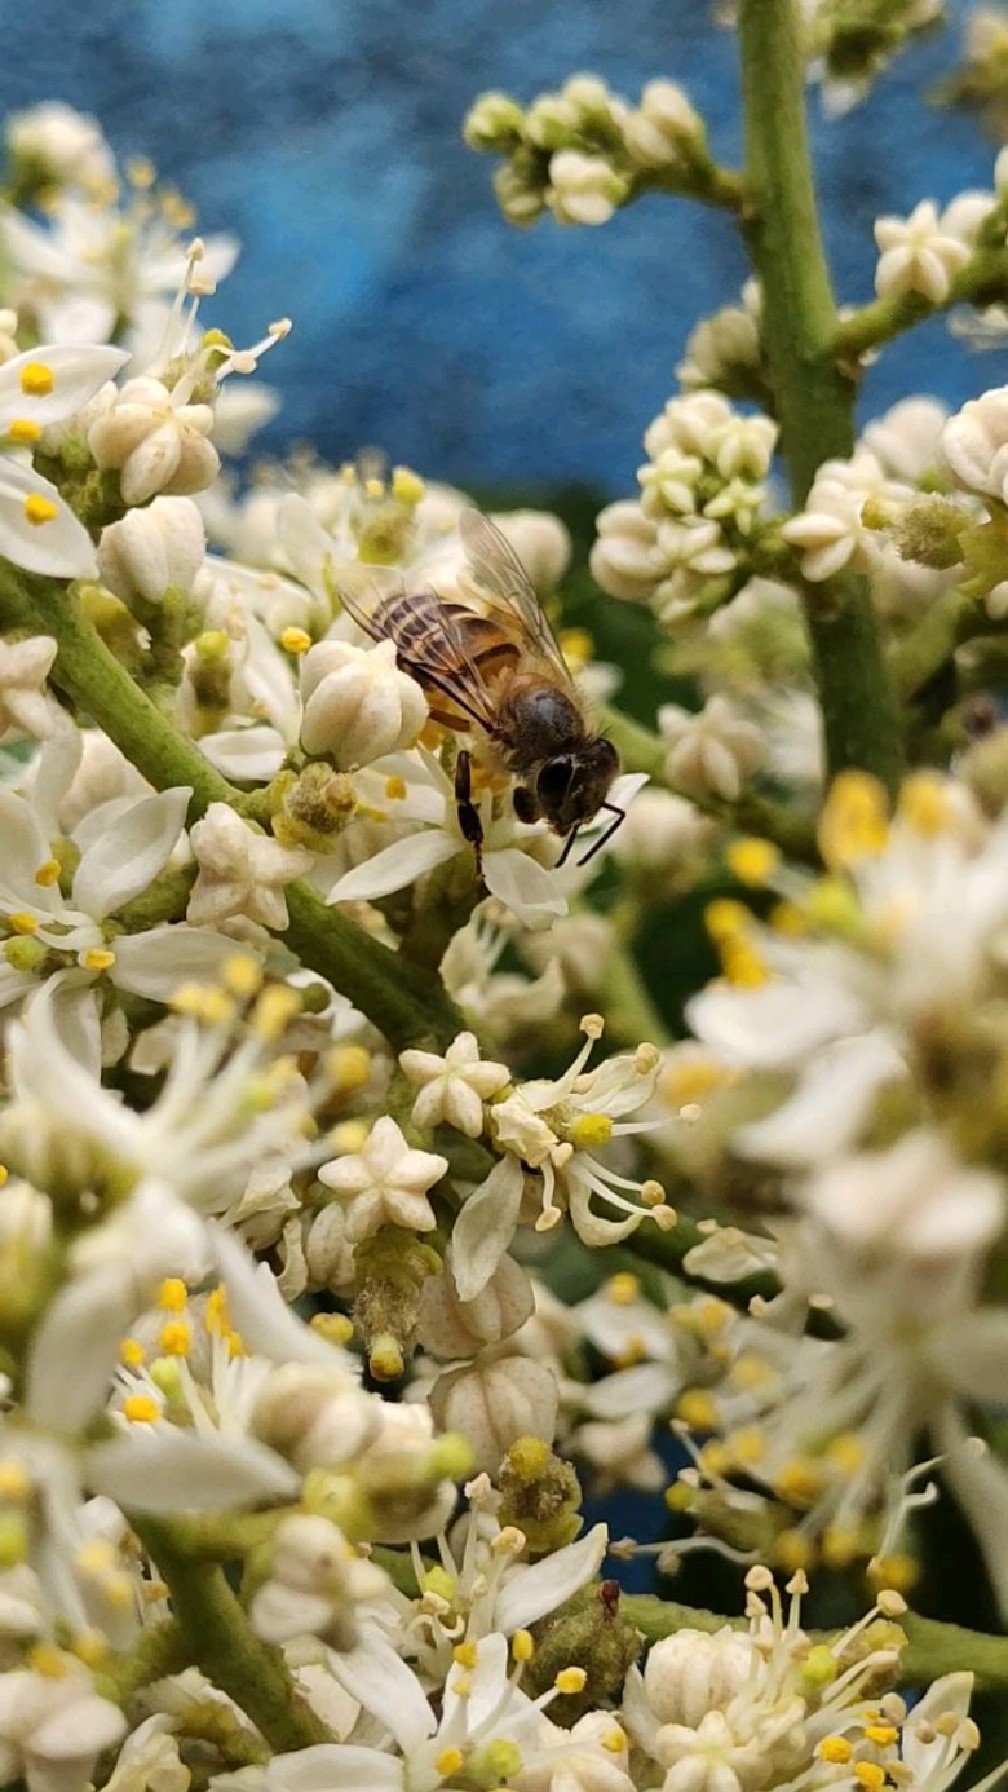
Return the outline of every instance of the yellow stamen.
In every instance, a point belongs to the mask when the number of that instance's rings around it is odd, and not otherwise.
[[[854,769],[839,773],[829,792],[819,823],[819,845],[825,863],[832,869],[848,869],[884,851],[888,840],[887,798],[883,785],[869,774]]]
[[[20,935],[31,935],[37,932],[40,923],[37,917],[27,912],[19,911],[7,916],[8,923],[14,932]]]
[[[796,1458],[783,1467],[775,1480],[774,1487],[780,1497],[796,1505],[811,1505],[822,1491],[823,1477],[819,1468],[807,1459]]]
[[[224,989],[194,983],[180,985],[170,996],[168,1004],[176,1013],[194,1018],[207,1025],[226,1026],[233,1020],[235,1012],[234,1002]]]
[[[899,1731],[895,1726],[881,1723],[867,1724],[864,1729],[865,1738],[878,1747],[891,1747],[898,1741]]]
[[[872,1586],[893,1589],[901,1593],[909,1591],[914,1587],[919,1576],[919,1564],[908,1554],[898,1552],[882,1557],[874,1557],[868,1566],[867,1575]]]
[[[143,1365],[146,1359],[146,1352],[140,1341],[132,1337],[126,1337],[121,1342],[119,1349],[119,1357],[124,1366],[133,1369],[138,1369]]]
[[[204,1317],[204,1321],[207,1332],[211,1335],[223,1336],[230,1328],[226,1288],[219,1283],[207,1296]]]
[[[713,1092],[731,1080],[733,1074],[713,1058],[684,1054],[681,1059],[672,1062],[662,1071],[655,1090],[661,1101],[670,1108],[679,1109],[701,1103]]]
[[[222,979],[226,987],[233,995],[243,998],[250,998],[261,990],[263,979],[263,970],[258,961],[250,954],[236,953],[225,960],[222,970]]]
[[[855,1763],[853,1770],[854,1777],[860,1785],[866,1788],[866,1792],[880,1792],[885,1783],[885,1769],[876,1763],[865,1761]]]
[[[124,1417],[132,1423],[154,1423],[160,1416],[161,1409],[157,1401],[151,1394],[132,1394],[125,1398],[122,1409]]]
[[[156,172],[153,164],[148,158],[141,156],[133,156],[127,160],[126,167],[127,178],[131,185],[142,190],[148,190],[153,186],[156,178]]]
[[[767,1444],[765,1433],[755,1426],[741,1428],[726,1440],[736,1464],[742,1468],[757,1466],[765,1457]]]
[[[752,914],[742,903],[728,898],[719,898],[708,903],[704,910],[704,922],[710,937],[716,944],[736,936],[752,924]]]
[[[802,1665],[802,1676],[807,1684],[821,1689],[833,1683],[837,1677],[839,1671],[837,1658],[827,1644],[816,1644],[810,1649]]]
[[[720,943],[723,972],[729,983],[738,988],[753,988],[763,986],[769,979],[769,970],[758,952],[747,942],[738,938],[728,938]]]
[[[615,1754],[621,1754],[626,1746],[626,1737],[624,1731],[617,1725],[602,1737],[601,1744],[606,1751]]]
[[[267,1043],[272,1043],[280,1039],[291,1022],[301,1012],[301,1001],[296,991],[281,985],[275,985],[262,991],[251,1017],[250,1025],[257,1037]]]
[[[822,1739],[815,1751],[818,1758],[832,1765],[847,1765],[852,1758],[853,1748],[849,1740],[843,1736],[831,1735]]]
[[[445,1778],[457,1774],[464,1765],[465,1758],[463,1753],[459,1748],[453,1746],[445,1748],[436,1758],[434,1765],[439,1775]]]
[[[477,1646],[471,1639],[455,1646],[453,1650],[453,1659],[456,1665],[471,1671],[477,1666],[478,1657]]]
[[[600,1148],[609,1142],[613,1134],[613,1121],[604,1113],[589,1113],[583,1115],[576,1121],[571,1129],[571,1141],[580,1149],[590,1150]]]
[[[58,880],[61,868],[58,859],[50,858],[38,867],[34,875],[35,884],[43,888],[53,887]]]
[[[775,1566],[790,1574],[810,1567],[813,1559],[813,1550],[810,1540],[799,1530],[792,1528],[781,1532],[775,1540],[773,1553]]]
[[[188,1298],[186,1283],[181,1278],[170,1277],[163,1280],[158,1291],[157,1304],[160,1309],[167,1312],[180,1313],[185,1311]]]
[[[556,1675],[554,1681],[554,1687],[560,1693],[566,1695],[576,1694],[583,1691],[587,1681],[587,1671],[581,1667],[572,1665],[560,1670]]]
[[[48,1643],[38,1643],[27,1652],[26,1663],[33,1672],[44,1678],[59,1679],[66,1677],[73,1667],[72,1659],[67,1653]]]
[[[73,1654],[86,1666],[92,1669],[99,1669],[108,1658],[111,1646],[106,1636],[98,1629],[90,1628],[81,1631],[74,1637],[72,1645]]]
[[[829,1567],[840,1569],[848,1567],[857,1557],[860,1552],[860,1539],[857,1530],[851,1527],[834,1525],[826,1528],[823,1533],[821,1545],[823,1562]]]
[[[863,1466],[865,1455],[863,1440],[856,1432],[838,1434],[831,1442],[827,1451],[828,1461],[845,1475],[853,1475]]]
[[[684,1513],[690,1511],[693,1504],[695,1489],[688,1483],[678,1480],[666,1489],[663,1497],[666,1508],[671,1511]]]
[[[183,1356],[187,1355],[192,1343],[191,1327],[183,1320],[171,1320],[162,1327],[159,1337],[159,1348],[168,1356]]]
[[[631,1272],[625,1271],[611,1276],[605,1286],[605,1292],[613,1304],[620,1306],[632,1306],[638,1299],[640,1292],[640,1283],[638,1277]]]
[[[519,1629],[514,1634],[511,1640],[511,1653],[515,1662],[523,1664],[528,1663],[534,1655],[534,1640],[530,1632],[526,1629]]]
[[[950,804],[945,781],[935,773],[921,769],[909,776],[901,788],[897,813],[902,821],[924,838],[935,838],[947,829],[950,819]]]
[[[327,1058],[326,1063],[333,1092],[341,1094],[349,1094],[364,1088],[370,1079],[372,1071],[372,1057],[365,1047],[355,1045],[345,1045],[334,1048]]]
[[[384,793],[387,800],[392,801],[400,801],[406,799],[407,789],[404,778],[398,774],[386,778],[384,786]]]
[[[22,1502],[27,1499],[31,1490],[31,1480],[23,1466],[12,1458],[0,1463],[0,1499],[12,1502]]]
[[[391,485],[392,496],[397,500],[406,504],[415,505],[423,498],[426,489],[424,480],[407,466],[397,466],[392,470]]]
[[[22,418],[14,418],[9,424],[7,430],[7,441],[13,445],[22,446],[33,446],[38,442],[43,433],[43,426],[34,419]]]
[[[312,644],[311,636],[304,629],[294,626],[288,626],[282,632],[280,638],[280,644],[284,651],[292,655],[303,655],[309,650]]]
[[[717,1409],[710,1394],[700,1389],[691,1389],[681,1394],[676,1405],[676,1416],[691,1429],[702,1430],[713,1430],[717,1424]]]
[[[41,526],[56,519],[59,514],[59,507],[54,501],[37,492],[27,495],[23,505],[23,513],[26,520],[33,527]]]
[[[807,922],[802,910],[793,903],[785,900],[775,904],[768,917],[769,924],[774,931],[788,937],[801,936],[808,931]]]
[[[54,390],[55,379],[52,369],[45,363],[38,361],[28,361],[22,369],[20,376],[21,391],[32,397],[46,397]]]
[[[96,972],[102,972],[111,968],[116,962],[115,953],[106,948],[89,948],[80,954],[79,962],[83,968]]]
[[[725,859],[728,867],[737,879],[746,885],[755,888],[764,888],[770,882],[780,863],[780,852],[769,840],[754,837],[737,840],[730,844],[725,853]]]
[[[594,650],[594,643],[591,635],[585,628],[571,627],[560,631],[558,642],[565,660],[572,669],[578,670],[590,663]]]
[[[321,1313],[313,1316],[310,1321],[311,1328],[333,1344],[344,1345],[352,1340],[354,1332],[353,1322],[348,1316],[337,1313],[326,1314]]]

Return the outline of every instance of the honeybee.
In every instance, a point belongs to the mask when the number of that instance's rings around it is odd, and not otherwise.
[[[481,863],[483,833],[480,813],[472,798],[472,759],[516,779],[511,796],[518,819],[529,824],[542,817],[565,842],[558,864],[567,860],[579,832],[602,810],[615,817],[579,863],[585,863],[613,837],[626,812],[606,798],[620,767],[614,743],[587,723],[581,698],[523,564],[499,529],[477,510],[467,508],[459,518],[459,531],[478,605],[443,599],[432,588],[388,593],[375,586],[337,586],[346,611],[373,640],[393,640],[399,666],[425,689],[431,718],[450,731],[472,735],[473,747],[458,750],[455,768],[455,798],[461,832]]]

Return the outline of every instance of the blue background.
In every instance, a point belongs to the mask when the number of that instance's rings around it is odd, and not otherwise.
[[[7,0],[0,91],[3,110],[58,96],[98,115],[118,152],[150,154],[163,178],[196,203],[201,231],[234,230],[244,243],[238,268],[206,313],[240,341],[254,339],[269,318],[290,313],[296,332],[268,361],[269,378],[284,393],[284,414],[259,441],[271,449],[300,436],[338,460],[371,443],[432,476],[515,485],[585,481],[606,492],[631,487],[642,429],[667,398],[691,322],[737,293],[747,269],[728,220],[684,203],[650,198],[599,230],[560,230],[547,220],[525,233],[504,224],[491,194],[492,158],[473,156],[460,141],[460,122],[474,94],[500,86],[523,98],[588,68],[631,97],[656,73],[680,79],[709,120],[712,143],[723,161],[737,158],[739,133],[733,34],[712,27],[707,0],[444,0],[100,0],[89,7],[49,0],[18,8]],[[872,296],[874,216],[989,182],[994,149],[971,116],[931,110],[920,94],[953,61],[958,33],[951,29],[917,46],[890,69],[865,105],[838,122],[814,124],[828,241],[843,298]],[[1004,354],[973,358],[935,322],[892,350],[866,379],[865,404],[872,411],[911,389],[929,387],[954,403],[1008,376]]]

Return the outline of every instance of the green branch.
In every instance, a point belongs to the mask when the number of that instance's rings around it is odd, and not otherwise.
[[[832,342],[833,352],[840,360],[850,362],[919,323],[958,304],[986,305],[1008,300],[1008,249],[980,249],[951,281],[947,298],[938,305],[920,294],[912,293],[878,299],[858,309],[835,326]]]
[[[187,784],[193,791],[188,817],[192,823],[215,801],[241,807],[241,793],[209,764],[197,747],[155,706],[114,657],[60,583],[23,574],[0,561],[0,613],[55,637],[59,649],[50,681],[84,713],[91,716],[156,790]],[[397,1049],[430,1037],[448,1043],[464,1025],[438,979],[370,937],[301,880],[287,888],[289,923],[284,938],[306,966],[328,980],[362,1012]]]
[[[821,463],[829,457],[848,458],[854,446],[854,386],[836,365],[837,315],[819,227],[806,130],[803,65],[795,0],[740,0],[739,29],[747,173],[753,209],[743,223],[762,289],[764,347],[795,504],[802,507]],[[875,619],[864,580],[844,576],[804,591],[803,600],[822,712],[830,774],[851,766],[868,770],[890,787],[898,782],[902,759],[899,721],[894,694],[886,676]]]
[[[235,1701],[277,1752],[288,1752],[333,1740],[320,1719],[300,1696],[280,1651],[262,1642],[253,1631],[245,1613],[219,1567],[193,1562],[179,1547],[172,1521],[147,1515],[133,1515],[129,1523],[151,1555],[169,1589],[174,1618],[188,1659],[202,1670],[211,1682]]]
[[[1001,626],[992,620],[974,598],[957,587],[930,606],[921,619],[893,648],[889,657],[889,669],[897,689],[904,700],[913,698],[953,656],[959,646],[979,635],[991,635],[1001,632]]]

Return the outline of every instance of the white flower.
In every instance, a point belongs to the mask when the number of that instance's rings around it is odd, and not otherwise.
[[[502,1089],[511,1078],[507,1065],[480,1059],[478,1042],[474,1033],[462,1033],[452,1043],[443,1057],[419,1050],[409,1050],[400,1054],[400,1065],[410,1084],[419,1090],[412,1111],[413,1124],[425,1128],[447,1123],[472,1138],[479,1137],[484,1125],[483,1104]]]
[[[711,822],[686,798],[656,788],[641,791],[628,812],[625,822],[613,839],[613,855],[617,860],[657,870],[679,869],[695,860],[711,839]]]
[[[301,688],[305,708],[301,728],[301,743],[310,754],[328,756],[340,769],[353,769],[413,744],[427,720],[426,696],[414,679],[397,668],[395,644],[389,640],[363,649],[341,640],[326,640],[309,649],[301,665]]]
[[[622,500],[605,508],[596,519],[597,538],[591,550],[590,569],[597,582],[609,595],[629,601],[647,602],[667,572],[666,559],[657,546],[657,523],[644,513],[638,501]]]
[[[700,797],[714,795],[726,801],[736,801],[746,783],[764,764],[768,750],[760,730],[733,710],[730,700],[719,694],[709,699],[701,711],[693,714],[675,705],[663,705],[658,714],[659,730],[670,748],[666,761],[666,778],[686,794]]]
[[[87,1792],[98,1756],[121,1741],[128,1725],[120,1708],[95,1692],[91,1673],[70,1655],[61,1658],[59,1672],[48,1675],[25,1668],[0,1675],[0,1775],[8,1782],[23,1777],[30,1792]]]
[[[475,1467],[494,1473],[510,1446],[520,1437],[531,1436],[552,1444],[558,1409],[558,1386],[552,1368],[504,1345],[483,1348],[467,1365],[440,1373],[430,1393],[430,1410],[438,1427],[463,1435],[472,1450]]]
[[[88,445],[99,468],[119,470],[122,498],[129,507],[141,505],[157,493],[184,495],[198,492],[211,485],[219,470],[219,457],[210,439],[214,415],[211,404],[191,400],[188,379],[171,388],[148,373],[130,380],[119,390],[111,407],[89,427]]]
[[[355,1242],[371,1235],[384,1225],[397,1225],[407,1230],[430,1231],[437,1221],[426,1195],[449,1170],[445,1157],[409,1148],[397,1123],[385,1114],[376,1121],[361,1151],[324,1163],[318,1171],[319,1180],[347,1205],[347,1237]]]
[[[598,226],[607,222],[628,195],[629,181],[602,155],[590,155],[574,149],[564,149],[551,156],[546,201],[558,223]]]
[[[190,1781],[189,1770],[180,1761],[177,1742],[170,1729],[171,1719],[161,1711],[144,1720],[127,1738],[111,1775],[105,1782],[103,1792],[188,1792]]]
[[[969,247],[939,219],[936,205],[931,201],[921,201],[907,218],[883,217],[875,222],[875,236],[881,255],[876,271],[875,286],[880,298],[894,298],[917,292],[935,305],[941,305],[948,298],[953,277],[969,260]]]
[[[52,733],[56,724],[55,708],[44,687],[56,655],[57,644],[54,638],[43,634],[16,641],[0,640],[0,740],[22,735],[42,739]]]
[[[677,365],[676,373],[681,385],[687,390],[705,389],[722,383],[726,376],[737,370],[758,371],[760,358],[759,312],[760,298],[758,283],[751,279],[743,289],[742,303],[721,308],[710,317],[700,321],[688,337],[684,360]]]
[[[45,181],[93,192],[100,191],[115,177],[114,159],[97,120],[60,101],[47,101],[8,115],[5,132],[8,150],[15,161],[40,175]]]
[[[686,1628],[658,1641],[649,1652],[643,1678],[643,1691],[652,1712],[661,1724],[678,1723],[696,1729],[709,1711],[724,1710],[745,1686],[754,1663],[751,1639],[727,1627],[711,1635]]]
[[[645,168],[669,167],[687,160],[703,139],[703,123],[681,88],[668,80],[655,80],[646,84],[642,90],[638,108],[625,117],[622,127],[624,144],[632,159]]]
[[[653,1493],[665,1487],[667,1474],[662,1460],[651,1447],[652,1418],[648,1412],[628,1413],[622,1418],[590,1420],[576,1427],[567,1438],[566,1446],[573,1455],[581,1457],[593,1466],[593,1486],[600,1493],[619,1487],[632,1487]]]
[[[984,392],[978,399],[967,402],[945,425],[942,440],[944,456],[958,483],[968,490],[1004,501],[1008,495],[1008,386]]]
[[[898,402],[865,428],[860,439],[864,446],[873,453],[887,476],[906,483],[914,483],[940,465],[943,428],[948,418],[947,408],[937,400],[921,396],[915,396]]]
[[[483,1346],[497,1344],[517,1332],[534,1311],[534,1295],[527,1273],[506,1253],[483,1288],[471,1300],[463,1300],[458,1293],[451,1256],[442,1274],[425,1278],[417,1322],[417,1337],[422,1348],[443,1361],[461,1360],[475,1356]]]
[[[98,545],[98,568],[105,586],[126,601],[138,596],[149,603],[160,603],[168,590],[188,596],[205,556],[204,523],[197,506],[188,498],[159,496],[144,508],[130,510],[120,521],[104,527]]]
[[[250,1615],[256,1633],[274,1645],[312,1634],[324,1637],[335,1649],[351,1648],[358,1639],[357,1606],[378,1600],[390,1585],[383,1571],[357,1552],[336,1525],[320,1515],[299,1512],[283,1520],[275,1536],[268,1580],[258,1589],[251,1604]]]
[[[818,582],[831,578],[853,561],[865,543],[866,533],[861,518],[865,494],[817,479],[810,492],[803,511],[782,526],[782,537],[802,552],[802,577],[811,582]]]
[[[278,842],[252,829],[226,804],[212,803],[201,821],[192,828],[189,841],[200,869],[187,905],[187,919],[194,925],[232,920],[240,916],[281,932],[289,925],[284,887],[311,867],[312,855],[301,850],[282,847]]]

